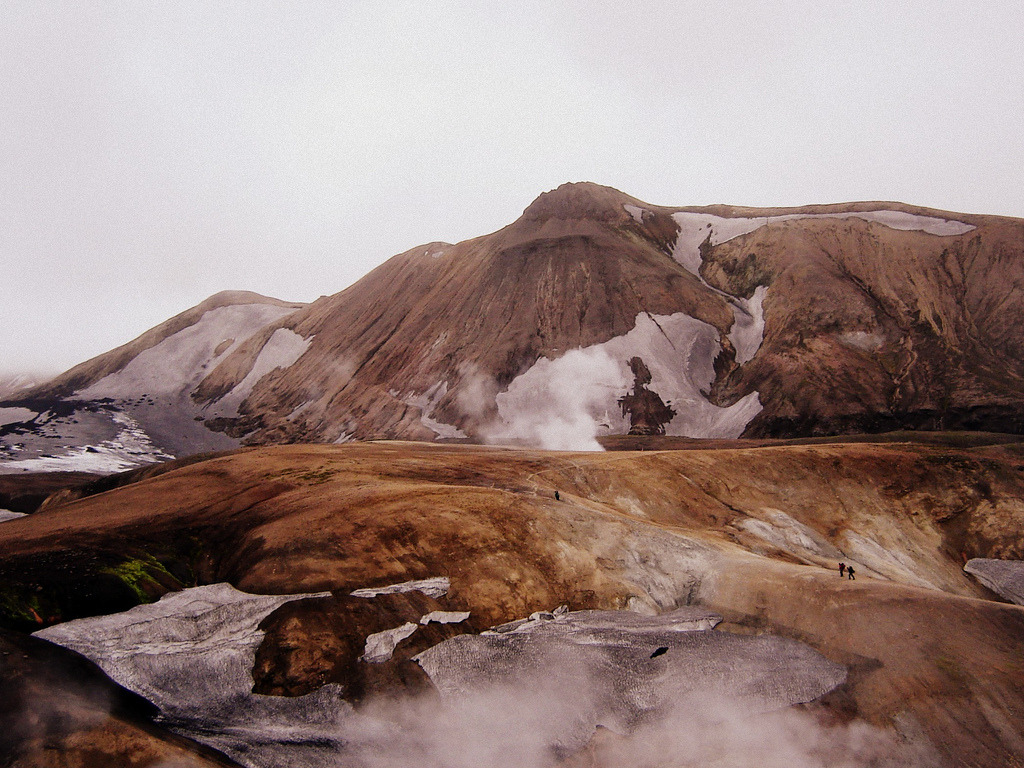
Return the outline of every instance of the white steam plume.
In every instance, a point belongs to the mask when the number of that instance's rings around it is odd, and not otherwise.
[[[627,391],[630,381],[621,362],[617,361],[602,347],[594,346],[583,349],[573,349],[554,361],[543,357],[526,373],[516,378],[506,391],[496,396],[499,420],[484,435],[488,442],[521,442],[551,450],[603,451],[597,439],[600,421],[607,416],[608,404]]]

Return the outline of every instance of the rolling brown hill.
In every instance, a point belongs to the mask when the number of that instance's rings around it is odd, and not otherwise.
[[[1024,670],[1021,666],[1024,608],[1000,602],[962,570],[967,558],[1023,559],[1024,455],[1018,442],[992,436],[961,442],[956,435],[936,436],[934,443],[868,442],[582,453],[391,443],[253,448],[191,463],[0,525],[3,623],[25,631],[59,620],[115,611],[181,587],[225,581],[251,593],[290,594],[329,590],[333,597],[289,603],[265,621],[255,683],[268,693],[313,693],[325,682],[394,692],[423,686],[405,655],[369,678],[352,652],[371,633],[392,628],[409,609],[390,604],[355,612],[347,595],[356,589],[444,576],[451,582],[445,601],[418,609],[470,612],[459,632],[472,632],[558,606],[664,613],[685,605],[706,607],[726,618],[718,631],[779,635],[804,642],[847,670],[846,683],[805,710],[835,737],[859,727],[938,756],[929,765],[1006,766],[1024,761]],[[599,741],[592,747],[597,764],[614,765],[623,745]],[[855,582],[837,577],[839,560],[858,568]]]

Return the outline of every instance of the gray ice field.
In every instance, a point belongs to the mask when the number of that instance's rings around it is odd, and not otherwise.
[[[473,737],[493,745],[529,731],[529,749],[553,756],[570,754],[587,743],[600,726],[624,735],[657,719],[680,716],[680,710],[713,718],[717,707],[743,713],[768,712],[815,699],[845,681],[846,670],[799,642],[771,636],[744,636],[713,630],[720,617],[693,606],[654,617],[620,610],[540,613],[478,635],[460,635],[427,650],[416,658],[441,693],[441,704],[402,700],[356,712],[331,684],[307,696],[291,698],[251,694],[254,654],[262,638],[259,622],[282,604],[311,595],[271,596],[245,594],[224,583],[181,591],[120,614],[76,620],[45,629],[36,635],[80,652],[101,666],[114,680],[158,704],[169,726],[252,766],[316,766],[357,765],[401,742],[405,750],[434,749],[442,731],[471,711]],[[398,589],[437,588],[441,580],[403,584]]]

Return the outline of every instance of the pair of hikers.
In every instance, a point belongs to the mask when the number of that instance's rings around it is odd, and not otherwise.
[[[855,580],[855,568],[851,565],[847,566],[846,564],[841,562],[839,565],[839,574],[841,578],[846,574],[849,580]]]

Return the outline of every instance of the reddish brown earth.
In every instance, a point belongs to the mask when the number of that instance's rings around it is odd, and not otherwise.
[[[1024,221],[1002,218],[932,213],[977,225],[975,230],[956,237],[936,237],[917,231],[900,231],[858,220],[802,220],[775,223],[715,247],[706,253],[704,273],[711,283],[735,295],[749,295],[759,283],[769,285],[765,306],[767,320],[764,344],[755,359],[718,383],[717,395],[726,401],[757,388],[766,407],[746,430],[751,435],[831,434],[904,428],[933,429],[987,429],[1019,433],[1024,425],[1020,408],[1024,379],[1024,348],[1020,330],[1024,312]],[[849,334],[872,334],[878,346],[864,349]]]
[[[745,445],[585,454],[399,443],[272,447],[222,455],[0,524],[3,623],[17,630],[130,605],[139,599],[120,566],[133,561],[143,572],[133,583],[149,600],[170,588],[225,580],[251,593],[287,593],[330,590],[334,597],[288,604],[263,622],[268,634],[257,658],[257,683],[263,690],[296,695],[329,680],[348,687],[355,699],[363,692],[424,684],[406,662],[414,648],[402,649],[391,668],[368,672],[353,660],[366,634],[399,624],[427,607],[401,598],[354,609],[351,590],[437,576],[451,578],[446,608],[472,612],[467,627],[436,627],[437,632],[476,630],[557,606],[665,611],[690,602],[720,611],[732,631],[778,633],[804,641],[851,670],[847,683],[815,707],[831,722],[861,722],[931,743],[949,765],[1004,766],[1024,762],[1024,666],[1024,608],[999,602],[961,570],[965,557],[1024,559],[1024,447],[992,436],[933,435],[931,443],[887,442]],[[834,554],[857,566],[857,581],[840,580]]]
[[[80,472],[42,472],[6,475],[0,475],[0,508],[21,513],[30,513],[36,510],[53,494],[59,491],[63,491],[69,494],[79,488],[99,479],[97,475]]]

